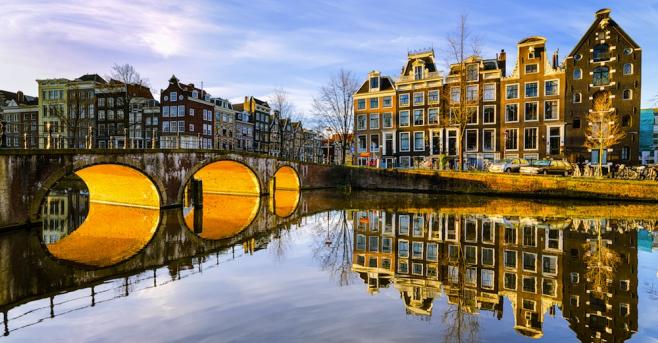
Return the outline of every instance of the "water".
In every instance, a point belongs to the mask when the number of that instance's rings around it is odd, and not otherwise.
[[[279,195],[276,199],[205,196],[203,209],[190,208],[156,211],[88,203],[86,190],[68,186],[53,192],[43,227],[0,234],[0,310],[3,314],[5,341],[141,341],[272,342],[319,341],[441,341],[445,342],[500,341],[520,342],[538,339],[548,341],[655,341],[658,337],[658,251],[658,238],[653,232],[658,216],[656,205],[547,201],[461,196],[436,196],[407,194],[314,192]]]

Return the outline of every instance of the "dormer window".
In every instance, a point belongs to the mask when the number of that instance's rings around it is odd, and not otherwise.
[[[417,80],[421,80],[423,77],[423,66],[415,66],[414,69],[414,79]]]
[[[177,92],[172,92],[171,91],[170,96],[171,101],[176,101],[177,96]]]
[[[609,48],[608,44],[599,44],[594,47],[593,52],[593,61],[595,62],[609,60],[610,56],[609,52]]]
[[[192,97],[196,99],[198,98],[198,91],[194,90],[192,93]]]
[[[477,81],[478,79],[478,65],[476,64],[471,64],[466,67],[467,73],[467,81]]]
[[[378,76],[376,77],[371,77],[370,80],[370,89],[379,89],[379,85],[380,81]]]

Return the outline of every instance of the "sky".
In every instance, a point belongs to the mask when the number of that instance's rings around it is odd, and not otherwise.
[[[447,37],[455,31],[460,15],[467,14],[470,31],[480,38],[484,58],[492,58],[503,48],[508,54],[508,74],[516,61],[516,43],[525,37],[538,35],[546,37],[549,52],[559,48],[561,61],[569,53],[594,20],[594,11],[604,7],[612,8],[612,17],[643,49],[642,107],[653,107],[658,88],[655,78],[658,73],[658,1],[638,0],[609,1],[591,0],[512,1],[470,0],[343,1],[339,0],[295,1],[230,1],[190,0],[170,2],[157,0],[69,0],[47,1],[25,0],[1,0],[3,11],[0,21],[0,89],[37,95],[37,79],[61,77],[75,78],[87,73],[108,75],[113,64],[131,63],[149,81],[157,96],[160,89],[166,88],[168,79],[174,74],[183,82],[203,86],[211,95],[241,101],[248,94],[267,100],[277,87],[287,91],[299,115],[313,121],[311,103],[319,88],[341,69],[353,72],[361,82],[372,69],[397,78],[408,51],[434,47],[440,69],[445,69]]]

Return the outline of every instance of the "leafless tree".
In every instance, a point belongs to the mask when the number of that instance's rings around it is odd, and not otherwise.
[[[450,58],[448,69],[449,71],[447,81],[448,85],[447,90],[442,96],[444,103],[448,104],[447,111],[443,114],[447,122],[458,129],[457,133],[458,151],[458,170],[463,169],[464,138],[466,127],[473,117],[477,112],[477,106],[480,101],[482,91],[478,90],[477,96],[471,97],[467,95],[468,86],[467,82],[469,81],[467,67],[468,54],[479,57],[481,53],[480,42],[479,37],[472,34],[468,27],[466,15],[462,15],[455,34],[448,37],[447,42],[448,47],[446,56]]]
[[[597,237],[595,241],[589,242],[584,244],[584,250],[585,252],[584,259],[587,269],[585,275],[591,292],[597,296],[601,297],[608,292],[609,281],[613,280],[617,267],[621,261],[618,253],[608,247],[602,238],[601,230],[605,223],[601,220],[596,220],[593,222]]]
[[[337,212],[327,212],[327,228],[318,227],[318,236],[323,238],[317,242],[314,252],[314,256],[320,263],[321,268],[329,272],[338,282],[339,286],[344,286],[348,285],[353,281],[354,275],[352,272],[352,254],[353,248],[352,231],[349,226],[346,211],[342,210]]]
[[[272,144],[276,145],[280,153],[285,157],[294,157],[292,156],[288,156],[288,151],[294,152],[294,130],[287,131],[289,124],[292,129],[292,123],[295,112],[294,106],[289,97],[289,93],[284,88],[276,88],[268,101],[273,111],[279,115],[272,124],[277,126],[275,129],[278,134],[273,140]],[[286,143],[289,143],[293,146],[290,146]]]
[[[625,134],[622,128],[618,117],[612,104],[612,100],[609,91],[599,91],[594,94],[592,107],[587,116],[588,125],[586,129],[586,137],[585,146],[591,149],[599,149],[598,168],[598,175],[601,175],[602,165],[602,160],[603,152],[614,145],[618,143],[624,138]]]
[[[84,88],[75,83],[71,83],[68,87],[67,92],[68,100],[66,109],[62,106],[52,106],[48,109],[49,115],[57,118],[59,122],[59,129],[62,133],[62,139],[66,140],[66,146],[63,146],[62,142],[56,142],[54,145],[60,148],[66,147],[73,148],[81,148],[89,146],[89,138],[88,129],[93,126],[93,122],[92,113],[95,100],[93,89]],[[83,146],[83,140],[86,136],[86,139]]]
[[[338,73],[332,76],[328,83],[320,88],[319,95],[313,99],[313,110],[315,115],[320,119],[324,126],[329,128],[338,136],[340,148],[342,152],[342,164],[345,164],[346,152],[351,143],[351,135],[354,123],[354,114],[353,97],[359,86],[358,81],[351,72],[341,69]]]

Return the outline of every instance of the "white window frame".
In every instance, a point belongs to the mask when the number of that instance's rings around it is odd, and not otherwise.
[[[433,90],[429,90],[428,93],[428,97],[427,95],[428,100],[427,103],[430,104],[439,104],[440,102],[440,91],[437,89]],[[430,93],[432,93],[435,92],[437,93],[437,100],[435,101],[431,100]]]
[[[393,112],[383,112],[381,116],[381,125],[382,129],[389,129],[394,127],[394,119]],[[384,116],[388,114],[389,115],[390,115],[391,120],[390,121],[390,126],[384,126],[385,121],[384,120]]]
[[[425,151],[425,143],[424,145],[425,139],[425,132],[423,131],[414,131],[413,134],[414,139],[413,146],[413,150],[414,152],[419,151]],[[422,140],[423,144],[422,145],[422,149],[416,149],[416,135],[417,133],[421,133],[422,135]]]
[[[357,126],[356,130],[359,131],[363,131],[367,130],[368,124],[368,115],[366,114],[357,114]],[[359,118],[362,118],[360,117],[364,117],[364,124],[362,127],[358,125],[360,124]]]
[[[560,80],[558,79],[550,79],[548,80],[544,80],[544,86],[543,88],[544,96],[559,96],[560,94]],[[551,95],[547,94],[546,91],[546,86],[548,82],[556,82],[556,93]]]
[[[497,91],[496,83],[485,83],[483,86],[483,101],[496,101],[497,96],[496,95],[496,89]],[[492,99],[488,99],[485,97],[487,85],[488,86],[491,85],[493,86],[493,97]]]
[[[480,252],[480,260],[482,265],[485,266],[490,267],[494,267],[495,265],[496,258],[495,249],[493,248],[485,247],[481,247]],[[492,253],[492,260],[491,264],[485,264],[484,254],[485,250],[487,251],[491,251]]]
[[[629,62],[630,63],[624,63],[622,66],[622,74],[625,76],[629,75],[633,75],[634,73],[634,64]],[[625,71],[625,67],[626,65],[630,65],[631,68],[630,73],[626,73]]]
[[[460,87],[456,86],[452,86],[454,87],[450,87],[449,93],[450,92],[449,96],[450,104],[459,104],[461,99],[461,91]],[[458,97],[455,101],[455,99],[453,99],[453,91],[454,89],[459,90]]]
[[[524,127],[523,130],[524,136],[523,140],[524,144],[523,150],[526,151],[534,151],[539,150],[539,127]],[[534,129],[536,130],[535,143],[535,148],[526,148],[525,140],[526,136],[526,130],[528,130],[529,129]]]
[[[529,82],[524,82],[524,98],[532,98],[530,99],[538,98],[540,95],[539,82],[537,81],[531,81]],[[531,85],[529,84],[535,84],[536,86],[536,95],[534,96],[529,96],[527,93],[527,85]]]
[[[574,92],[572,96],[572,103],[582,103],[582,93],[578,92]],[[578,95],[578,101],[576,101],[576,95]]]
[[[411,146],[412,144],[410,140],[410,132],[399,132],[399,135],[398,140],[400,144],[399,148],[399,152],[410,152],[411,150]],[[408,145],[407,149],[404,149],[403,146],[402,141],[403,143],[402,136],[405,135],[407,136]]]
[[[466,129],[464,133],[465,149],[468,152],[477,152],[479,149],[479,130],[477,129]],[[476,144],[475,145],[475,150],[469,150],[468,148],[469,144],[468,139],[468,132],[470,131],[475,131]]]
[[[428,108],[427,117],[427,125],[439,125],[441,121],[440,120],[440,108],[438,107],[430,107],[432,108]],[[436,123],[431,123],[429,113],[432,110],[436,110]]]
[[[505,251],[504,249],[503,262],[503,268],[507,270],[512,270],[516,271],[518,268],[518,255],[519,255],[517,250],[506,249]],[[508,266],[507,259],[507,252],[513,252],[515,256],[515,262],[514,267]]]
[[[377,97],[371,97],[373,98],[369,98],[368,105],[369,109],[379,109],[379,98]],[[377,102],[376,107],[373,107],[372,104],[373,100]]]
[[[495,152],[496,150],[496,143],[497,139],[496,135],[497,129],[495,128],[485,128],[482,130],[483,136],[483,140],[482,151],[485,152]],[[484,132],[486,131],[491,131],[493,132],[492,136],[493,138],[492,149],[490,150],[485,150],[484,145]]]
[[[411,125],[411,111],[409,110],[402,110],[398,112],[398,125],[401,127],[410,127]],[[403,112],[406,112],[408,120],[406,125],[403,125],[402,120],[400,120],[402,111]]]
[[[520,98],[520,94],[519,83],[512,83],[514,84],[509,84],[505,85],[505,100],[511,100],[518,99]],[[517,88],[517,96],[513,98],[508,97],[508,88],[514,86],[518,87]]]
[[[392,96],[385,96],[383,97],[382,98],[382,108],[391,108],[393,107],[392,100]],[[386,105],[386,101],[385,101],[388,97],[390,103],[387,107]]]
[[[542,274],[550,275],[553,276],[557,276],[559,271],[558,258],[557,256],[553,255],[544,255],[543,254],[541,264],[542,262]],[[555,261],[555,272],[553,273],[544,271],[544,259],[551,259]]]
[[[632,100],[633,98],[633,90],[631,89],[625,89],[623,90],[622,91],[622,100]],[[624,92],[628,91],[630,96],[627,98],[626,98]]]
[[[411,122],[412,126],[424,126],[425,124],[425,113],[424,109],[420,108],[414,108],[411,114],[412,114]],[[416,112],[420,110],[422,121],[420,124],[416,124]]]
[[[412,100],[412,104],[415,106],[424,106],[425,104],[425,93],[423,92],[414,92],[413,95]],[[416,95],[420,95],[421,97],[421,101],[417,103],[416,100]]]
[[[514,152],[519,151],[519,128],[506,128],[505,131],[516,131],[516,141],[517,141],[516,145],[516,149],[507,149],[507,139],[505,140],[504,145],[503,147],[504,151],[510,151]]]
[[[399,107],[409,107],[411,103],[411,99],[409,97],[410,94],[408,93],[403,93],[398,95],[398,103]],[[407,103],[405,104],[403,103],[402,98],[404,96],[408,97],[407,98]]]
[[[536,253],[525,251],[523,251],[521,255],[522,259],[521,264],[521,270],[523,270],[525,272],[529,272],[536,273],[537,271],[538,258],[538,254]],[[528,255],[533,255],[535,263],[534,264],[534,269],[530,270],[525,268],[525,257],[526,253]]]
[[[580,80],[584,77],[583,76],[582,72],[583,73],[581,68],[576,67],[573,72],[571,76],[572,79],[575,80]],[[575,73],[578,72],[578,78],[575,77]]]
[[[368,117],[368,129],[372,130],[375,129],[380,129],[381,125],[380,124],[380,118],[381,120],[379,113],[370,113]],[[377,125],[376,127],[372,127],[371,125],[373,117],[376,117],[377,119]]]
[[[559,99],[553,99],[551,100],[545,100],[544,103],[543,110],[544,114],[543,117],[544,121],[556,121],[560,120],[560,103]],[[549,102],[556,102],[557,104],[555,112],[556,116],[555,118],[551,119],[547,119],[546,116],[546,103],[548,103]]]
[[[467,103],[470,102],[478,102],[479,94],[479,85],[477,84],[470,84],[466,86],[466,93],[465,100]],[[471,88],[475,88],[475,98],[473,99],[469,99],[469,89],[473,89]]]
[[[539,64],[537,63],[528,63],[524,65],[524,74],[526,75],[530,74],[535,74],[539,73]],[[527,72],[528,69],[527,68],[528,66],[532,66],[532,65],[536,66],[536,71],[532,72]]]
[[[520,118],[519,109],[519,103],[507,103],[506,105],[505,103],[504,114],[505,123],[518,123]],[[508,120],[507,113],[507,106],[516,106],[516,110],[517,118],[515,121],[512,121]]]
[[[522,104],[524,104],[524,114],[523,119],[524,117],[524,122],[538,122],[540,117],[539,105],[539,101],[526,101]],[[534,103],[536,106],[536,119],[533,120],[533,119],[528,120],[526,116],[526,104],[529,103]]]
[[[473,122],[468,122],[467,125],[478,125],[479,123],[479,106],[468,106],[466,107],[467,111],[468,111],[473,108],[475,109],[475,114],[470,118],[473,119],[474,117],[475,121]]]
[[[496,124],[497,120],[497,106],[495,105],[483,105],[483,117],[482,124],[485,125],[489,125]],[[485,109],[487,108],[493,108],[493,122],[485,122],[484,117]]]

